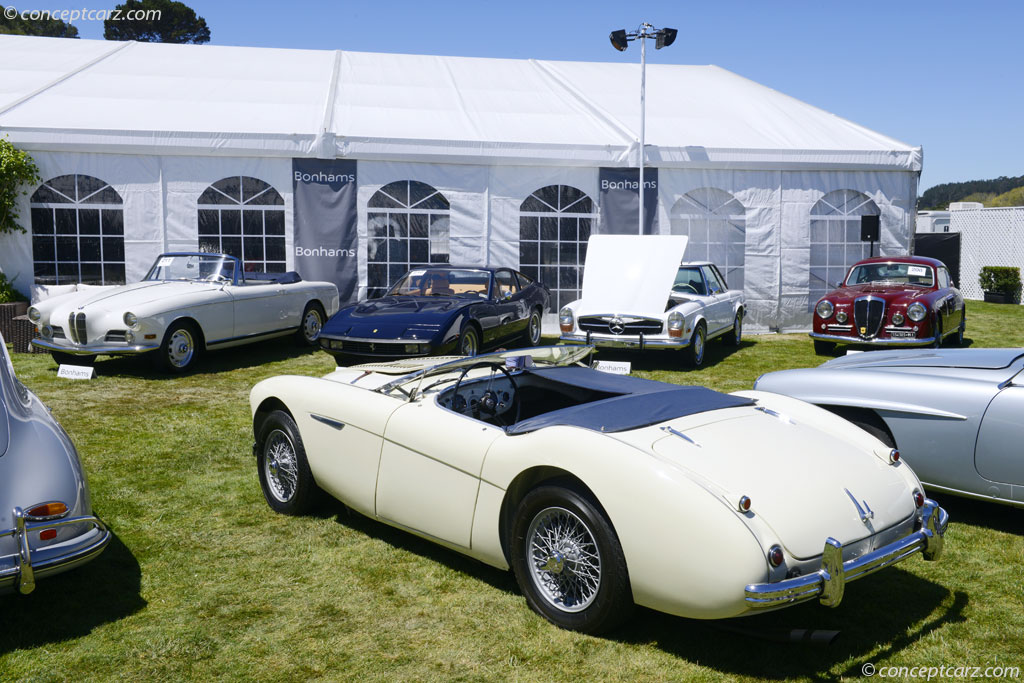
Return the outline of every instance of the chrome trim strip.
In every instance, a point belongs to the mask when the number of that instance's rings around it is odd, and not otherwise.
[[[783,422],[792,425],[796,423],[788,416],[766,407],[758,405],[754,407],[754,409],[762,412]]]
[[[98,518],[92,515],[42,522],[27,522],[24,513],[20,507],[14,507],[13,512],[15,528],[0,532],[0,537],[13,536],[17,540],[18,550],[13,563],[9,568],[0,564],[0,589],[13,584],[16,589],[23,594],[31,593],[35,587],[35,579],[63,568],[86,562],[103,550],[111,539],[112,534]],[[89,523],[100,533],[98,538],[85,547],[40,561],[33,561],[33,552],[29,546],[28,537],[30,533],[80,523]],[[45,553],[46,547],[36,549],[35,554]]]
[[[665,432],[678,437],[702,449],[702,445],[684,433],[669,426],[664,426],[659,429]]]
[[[211,347],[215,345],[253,338],[269,335],[279,334],[294,331],[299,329],[299,326],[292,326],[294,327],[280,328],[274,331],[251,333],[251,334],[228,338],[224,338],[207,343],[207,347]]]
[[[310,417],[315,420],[340,431],[347,425],[340,421],[317,414],[313,413],[309,413]]]
[[[850,344],[876,345],[883,346],[887,345],[902,346],[926,346],[934,343],[935,337],[908,339],[899,338],[895,339],[881,339],[877,337],[869,339],[863,339],[859,337],[834,335],[811,332],[808,334],[812,339],[830,341],[844,342]]]
[[[430,340],[397,338],[384,337],[376,338],[364,338],[341,336],[332,336],[321,333],[319,339],[326,339],[345,342],[345,341],[356,342],[379,343],[410,344],[431,344]]]
[[[814,573],[771,583],[750,584],[745,587],[745,603],[752,610],[774,609],[817,598],[826,606],[835,607],[841,602],[845,584],[902,561],[919,551],[925,560],[932,561],[940,557],[943,549],[944,535],[948,522],[948,514],[935,501],[927,499],[918,514],[920,528],[904,537],[883,547],[842,563],[842,545],[833,538],[827,539],[823,551],[821,568]]]
[[[160,345],[119,345],[115,346],[103,343],[99,344],[76,346],[67,346],[51,341],[35,338],[30,341],[36,347],[50,351],[57,351],[74,355],[96,355],[100,354],[111,355],[133,354],[149,352],[158,349]]]

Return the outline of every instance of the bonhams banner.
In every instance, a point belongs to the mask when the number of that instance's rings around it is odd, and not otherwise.
[[[356,297],[358,283],[356,181],[356,161],[345,160],[293,159],[294,238],[293,242],[295,270],[305,279],[333,282],[337,285],[342,304]]]
[[[600,234],[638,234],[639,192],[639,168],[599,168]],[[644,174],[644,225],[643,234],[655,234],[657,225],[658,168],[644,168]]]

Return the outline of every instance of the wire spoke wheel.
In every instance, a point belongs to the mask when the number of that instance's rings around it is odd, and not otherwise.
[[[274,498],[283,503],[288,502],[294,497],[297,488],[299,472],[298,461],[293,443],[286,433],[279,429],[275,429],[268,435],[264,444],[263,457],[263,465],[265,477],[269,491]]]
[[[549,507],[540,511],[534,518],[527,532],[528,562],[531,580],[541,596],[552,606],[560,610],[572,613],[579,612],[590,606],[597,596],[601,583],[601,556],[593,533],[580,517],[563,507]]]

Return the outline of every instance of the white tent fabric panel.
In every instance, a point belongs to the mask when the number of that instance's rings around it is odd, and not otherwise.
[[[365,159],[531,165],[635,166],[638,161],[638,65],[473,58],[54,39],[0,36],[0,78],[10,103],[0,110],[0,127],[26,149],[151,153],[186,155],[347,157]],[[920,171],[921,150],[874,132],[714,66],[656,65],[648,69],[647,143],[650,162],[661,167],[789,169],[832,167]],[[40,51],[48,53],[38,72],[29,68]]]

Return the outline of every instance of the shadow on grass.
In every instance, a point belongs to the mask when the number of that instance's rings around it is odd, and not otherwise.
[[[983,501],[936,492],[929,492],[929,497],[937,500],[943,508],[949,512],[951,523],[969,525],[1020,536],[1024,536],[1024,509],[1012,507],[1001,503]]]
[[[772,613],[722,621],[698,621],[684,619],[644,609],[611,637],[625,643],[650,645],[688,661],[697,662],[723,673],[774,680],[796,678],[831,680],[841,677],[860,677],[863,663],[882,661],[946,625],[966,621],[963,613],[968,603],[967,593],[951,593],[944,587],[899,569],[889,569],[848,587],[844,601],[836,610],[821,606],[815,601]],[[810,646],[804,642],[788,644],[778,642],[777,638],[795,629],[839,630],[842,634],[830,647]],[[951,598],[953,603],[947,608],[937,611],[942,602]],[[835,667],[852,660],[844,671],[832,671]],[[886,644],[876,652],[880,643]]]
[[[735,353],[755,346],[756,342],[743,339],[739,345],[729,344],[717,340],[713,340],[706,345],[704,362],[700,368],[693,368],[686,363],[685,350],[669,350],[665,349],[644,351],[604,348],[599,348],[594,357],[599,360],[631,362],[631,369],[648,372],[661,371],[679,371],[702,370],[712,366]]]
[[[11,594],[0,596],[0,610],[4,614],[0,625],[0,655],[21,649],[30,649],[85,636],[99,626],[125,618],[143,609],[147,604],[141,596],[141,569],[134,556],[115,533],[107,547],[97,558],[85,565],[38,582],[35,591],[28,595]]]
[[[291,337],[283,337],[242,346],[203,352],[192,369],[182,375],[175,375],[155,366],[155,351],[135,356],[102,356],[93,363],[98,377],[129,377],[152,380],[164,380],[184,376],[205,375],[261,366],[269,363],[286,361],[320,351],[312,347],[298,345]],[[55,363],[51,371],[56,374],[58,367]]]
[[[512,572],[498,569],[405,531],[387,525],[367,517],[336,502],[328,502],[318,511],[320,516],[327,518],[334,517],[337,523],[402,550],[428,559],[451,569],[474,577],[499,590],[512,594],[520,594]],[[524,599],[523,608],[528,609]]]

